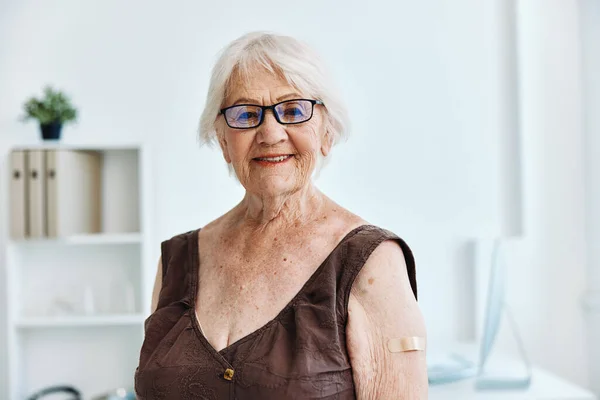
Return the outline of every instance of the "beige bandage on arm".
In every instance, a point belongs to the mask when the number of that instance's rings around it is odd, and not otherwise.
[[[425,337],[414,337],[407,337],[390,339],[388,342],[388,350],[393,353],[401,352],[416,351],[425,351]]]

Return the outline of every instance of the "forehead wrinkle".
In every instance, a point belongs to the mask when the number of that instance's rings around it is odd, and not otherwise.
[[[258,88],[253,88],[247,87],[245,83],[238,84],[240,80],[233,80],[228,95],[225,100],[225,105],[228,106],[239,104],[263,104],[267,98],[272,99],[276,102],[280,101],[285,97],[293,98],[294,97],[301,97],[299,91],[294,87],[288,84],[281,84],[273,86],[269,86]]]
[[[231,105],[244,104],[260,104],[263,102],[262,101],[252,97],[240,97],[231,103]],[[280,102],[289,99],[298,98],[302,96],[296,91],[292,91],[294,92],[289,92],[280,96],[278,96],[275,100],[276,102]]]

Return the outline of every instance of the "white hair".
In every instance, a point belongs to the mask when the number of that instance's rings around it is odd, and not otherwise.
[[[350,126],[347,110],[319,55],[305,43],[292,37],[266,32],[250,32],[235,40],[222,49],[212,70],[205,106],[200,119],[198,132],[201,144],[213,145],[218,142],[217,133],[215,124],[220,110],[225,106],[224,102],[231,90],[230,84],[236,73],[242,78],[250,76],[256,68],[262,68],[284,78],[290,85],[304,94],[324,102],[326,112],[325,125],[327,139],[332,141],[332,146],[347,138]],[[329,157],[324,160],[318,159],[315,170],[317,175]]]

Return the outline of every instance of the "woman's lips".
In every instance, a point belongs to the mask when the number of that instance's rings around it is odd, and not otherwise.
[[[278,155],[280,156],[276,156],[262,157],[254,158],[253,161],[254,161],[260,165],[265,166],[272,166],[282,164],[286,162],[291,159],[294,155]]]

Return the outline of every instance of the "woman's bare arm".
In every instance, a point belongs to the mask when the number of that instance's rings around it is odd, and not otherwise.
[[[353,284],[348,304],[347,346],[352,366],[357,399],[362,400],[372,399],[385,400],[420,400],[428,398],[428,383],[425,351],[390,352],[388,348],[389,339],[418,336],[426,340],[426,330],[423,317],[411,288],[404,255],[398,244],[392,241],[385,241],[372,253]]]
[[[159,257],[157,270],[152,294],[151,303],[151,314],[155,311],[157,307],[159,295],[162,284],[162,257]]]

